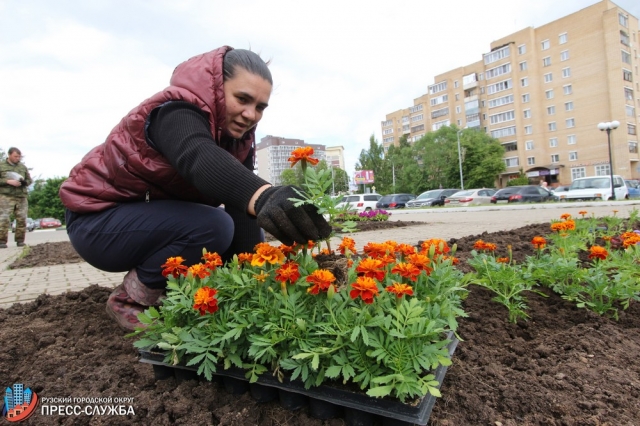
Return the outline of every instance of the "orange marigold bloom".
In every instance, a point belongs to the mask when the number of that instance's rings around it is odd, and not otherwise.
[[[196,291],[194,298],[194,303],[193,308],[199,311],[201,316],[205,315],[205,313],[215,313],[218,309],[216,295],[218,290],[205,286]]]
[[[246,263],[250,263],[253,257],[253,253],[245,252],[246,253],[242,253],[238,254],[238,260],[239,264]]]
[[[355,242],[356,241],[351,238],[347,237],[343,237],[342,241],[338,248],[338,251],[344,256],[347,250],[352,254],[353,254],[357,253],[356,248]]]
[[[386,255],[390,251],[392,251],[391,247],[386,244],[380,243],[370,242],[364,246],[363,250],[365,254],[372,258],[380,258]]]
[[[208,252],[203,255],[202,259],[205,260],[205,266],[211,270],[215,270],[218,266],[222,266],[223,264],[221,256],[218,253],[214,252],[212,253]]]
[[[413,281],[416,281],[418,276],[420,273],[420,269],[416,266],[410,263],[400,262],[395,265],[392,269],[391,273],[397,273],[403,277],[408,278]]]
[[[508,264],[510,261],[509,257],[500,257],[495,260],[499,263],[501,263]]]
[[[600,246],[595,245],[590,248],[590,253],[588,257],[590,259],[597,258],[603,260],[609,255],[608,251],[604,248]]]
[[[378,295],[378,288],[376,282],[372,278],[368,277],[357,277],[356,282],[351,284],[352,289],[350,293],[350,298],[355,299],[360,296],[367,305],[373,303],[373,299],[375,295]]]
[[[293,167],[300,161],[306,162],[312,165],[317,165],[320,159],[312,158],[313,153],[314,155],[314,150],[311,146],[301,147],[297,148],[291,152],[291,155],[288,160],[291,164],[291,167]]]
[[[428,274],[433,270],[430,266],[430,259],[426,255],[422,254],[414,254],[406,257],[406,261],[414,265],[419,269],[426,272]]]
[[[352,267],[354,263],[353,259],[347,259],[347,267],[350,268]]]
[[[329,248],[325,248],[327,247],[323,248],[320,252],[320,254],[325,255],[330,255],[334,253],[328,249]]]
[[[578,212],[583,218],[588,212],[586,211],[580,211]]]
[[[575,221],[570,219],[568,219],[564,222],[565,224],[565,230],[575,230]]]
[[[163,268],[162,275],[166,277],[171,274],[175,279],[180,275],[186,275],[187,271],[188,271],[188,267],[182,264],[185,260],[180,256],[175,257],[169,257],[166,263],[160,266]]]
[[[560,219],[566,220],[571,218],[571,214],[567,213],[563,213],[560,217],[562,218]]]
[[[388,245],[393,252],[394,252],[394,254],[397,249],[398,243],[395,241],[392,240],[388,240],[383,243],[387,245]]]
[[[416,248],[413,246],[405,243],[401,243],[396,247],[396,251],[400,253],[404,256],[408,256],[416,253]]]
[[[460,261],[458,258],[450,256],[442,256],[441,259],[443,261],[447,260],[451,260],[452,264],[453,265],[457,265],[461,262]]]
[[[381,261],[382,261],[383,265],[386,266],[395,263],[397,260],[395,254],[386,254],[378,259]]]
[[[396,294],[397,297],[400,298],[404,295],[412,296],[413,295],[413,291],[412,287],[406,284],[397,283],[393,283],[393,285],[391,286],[387,286],[385,289],[387,292]]]
[[[294,245],[290,246],[283,244],[282,244],[278,247],[280,251],[282,251],[285,256],[292,256],[296,254],[297,252],[297,250],[295,246]]]
[[[210,272],[207,268],[207,266],[200,263],[193,265],[189,267],[188,271],[194,276],[196,276],[200,278],[200,279],[204,279],[205,277],[210,276]]]
[[[433,239],[429,239],[422,242],[421,247],[423,251],[427,253],[430,251],[430,247],[433,246],[435,247],[435,254],[446,254],[451,251],[446,241],[442,239],[435,238]]]
[[[313,285],[307,289],[307,292],[316,295],[321,291],[327,291],[336,279],[334,275],[330,271],[323,269],[319,269],[314,271],[306,277],[306,281]]]
[[[385,266],[382,261],[378,259],[368,258],[363,258],[360,262],[356,268],[356,271],[359,276],[362,276],[374,278],[380,281],[384,279],[385,274],[384,267]]]
[[[632,245],[634,245],[638,243],[640,243],[640,235],[634,232],[626,232],[621,235],[621,239],[623,240],[623,246],[625,249]]]
[[[545,238],[540,236],[537,236],[533,238],[531,242],[535,249],[542,249],[546,247],[546,240]]]
[[[285,283],[288,281],[290,284],[294,284],[300,277],[299,266],[294,262],[286,262],[283,266],[279,268],[276,272],[275,280]]]
[[[550,225],[551,230],[557,232],[564,230],[564,223],[562,222],[555,222]]]
[[[255,251],[256,251],[252,258],[251,265],[254,266],[263,266],[267,262],[271,264],[282,264],[285,260],[285,256],[281,250],[265,242],[256,245]]]
[[[483,240],[478,240],[474,245],[474,249],[478,250],[487,251],[495,251],[497,247],[496,244],[484,242]]]
[[[254,274],[254,277],[257,281],[261,282],[265,282],[266,280],[269,276],[266,272],[263,271],[258,274]]]
[[[602,239],[605,241],[609,241],[613,238],[610,236],[602,236]]]
[[[551,224],[551,230],[554,231],[561,232],[559,231],[575,230],[575,221],[569,219],[563,222],[555,222]]]

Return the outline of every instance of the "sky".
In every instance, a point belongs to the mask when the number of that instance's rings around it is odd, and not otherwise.
[[[484,0],[449,0],[445,2],[430,0],[326,0],[319,2],[276,0],[178,0],[0,0],[0,148],[5,152],[12,146],[19,147],[33,178],[65,177],[92,147],[100,144],[125,114],[147,98],[166,87],[175,66],[193,56],[224,45],[253,50],[270,63],[274,86],[269,105],[256,131],[257,141],[267,135],[301,139],[308,143],[344,147],[347,172],[352,175],[361,151],[368,148],[371,135],[381,144],[381,124],[387,114],[413,105],[413,99],[423,96],[438,74],[479,61],[490,49],[491,42],[529,26],[538,27],[598,2],[594,0]],[[615,3],[636,17],[640,17],[639,0],[619,0]]]

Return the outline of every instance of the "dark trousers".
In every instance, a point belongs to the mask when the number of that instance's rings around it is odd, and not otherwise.
[[[123,272],[136,268],[139,280],[149,288],[165,288],[167,279],[161,275],[162,267],[169,257],[182,256],[187,266],[202,262],[203,248],[210,252],[216,252],[224,257],[231,244],[234,233],[234,223],[230,216],[222,209],[201,204],[171,200],[159,200],[148,203],[142,202],[126,203],[102,212],[80,215],[67,211],[67,231],[72,244],[80,256],[93,266],[99,269],[110,272]]]

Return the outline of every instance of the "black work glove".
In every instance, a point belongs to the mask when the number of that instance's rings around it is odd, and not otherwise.
[[[302,198],[296,190],[303,192],[298,188],[289,185],[268,188],[259,196],[255,203],[255,209],[258,225],[286,245],[291,245],[295,242],[301,244],[306,244],[308,240],[317,240],[327,238],[331,232],[331,227],[323,217],[317,211],[316,206],[305,204],[295,208],[289,198]]]

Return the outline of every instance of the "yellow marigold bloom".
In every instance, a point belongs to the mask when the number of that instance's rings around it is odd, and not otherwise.
[[[368,277],[358,277],[355,283],[351,284],[352,289],[350,293],[350,298],[355,299],[360,296],[367,305],[373,303],[373,299],[376,294],[377,296],[379,291],[376,282],[372,278]]]
[[[318,164],[319,160],[315,158],[311,158],[314,153],[314,149],[309,146],[302,147],[297,148],[291,152],[291,155],[288,160],[291,164],[291,167],[293,167],[300,161],[302,161],[314,165]]]
[[[442,239],[435,238],[429,239],[422,242],[421,245],[422,251],[428,254],[432,245],[435,249],[435,254],[446,254],[451,251],[446,241]]]
[[[595,245],[590,248],[590,253],[588,257],[590,259],[597,258],[603,260],[609,255],[608,251],[604,248],[600,246]]]
[[[265,280],[270,276],[265,272],[263,271],[258,274],[254,274],[254,278],[258,281],[263,282],[267,281]]]
[[[408,256],[416,253],[416,248],[413,246],[405,243],[401,243],[396,247],[396,251],[404,256]]]
[[[546,243],[547,243],[545,238],[540,236],[537,236],[533,238],[531,242],[535,249],[542,249],[546,247]]]
[[[500,257],[495,260],[499,263],[509,264],[508,263],[510,262],[509,257]]]
[[[306,277],[306,281],[313,285],[307,289],[308,293],[316,295],[321,291],[325,291],[326,292],[335,280],[335,277],[329,270],[319,269],[314,271]]]
[[[563,213],[560,217],[562,218],[560,219],[566,220],[571,218],[571,214],[567,213]]]
[[[583,218],[588,212],[586,211],[580,211],[578,212]]]
[[[410,263],[400,262],[393,267],[391,272],[398,274],[403,277],[411,280],[412,281],[416,281],[418,276],[421,272],[419,268],[415,265]]]
[[[338,248],[339,252],[343,255],[345,255],[347,249],[350,253],[355,254],[357,253],[356,249],[355,240],[352,240],[354,239],[348,237],[344,237],[341,243]]]
[[[265,242],[257,244],[255,249],[256,251],[252,258],[251,265],[254,266],[263,266],[267,262],[271,264],[282,264],[285,260],[285,256],[283,252],[279,249]]]
[[[412,287],[406,284],[396,283],[394,282],[392,286],[387,286],[385,289],[387,292],[396,294],[397,297],[400,298],[404,295],[412,296],[413,295],[413,291]]]
[[[364,276],[374,278],[380,281],[384,279],[385,274],[383,262],[379,259],[375,259],[367,257],[367,258],[362,259],[356,268],[356,273],[360,276]]]
[[[198,278],[203,279],[211,274],[210,273],[210,272],[205,265],[199,263],[193,265],[189,267],[189,272],[195,277],[200,277]]]

